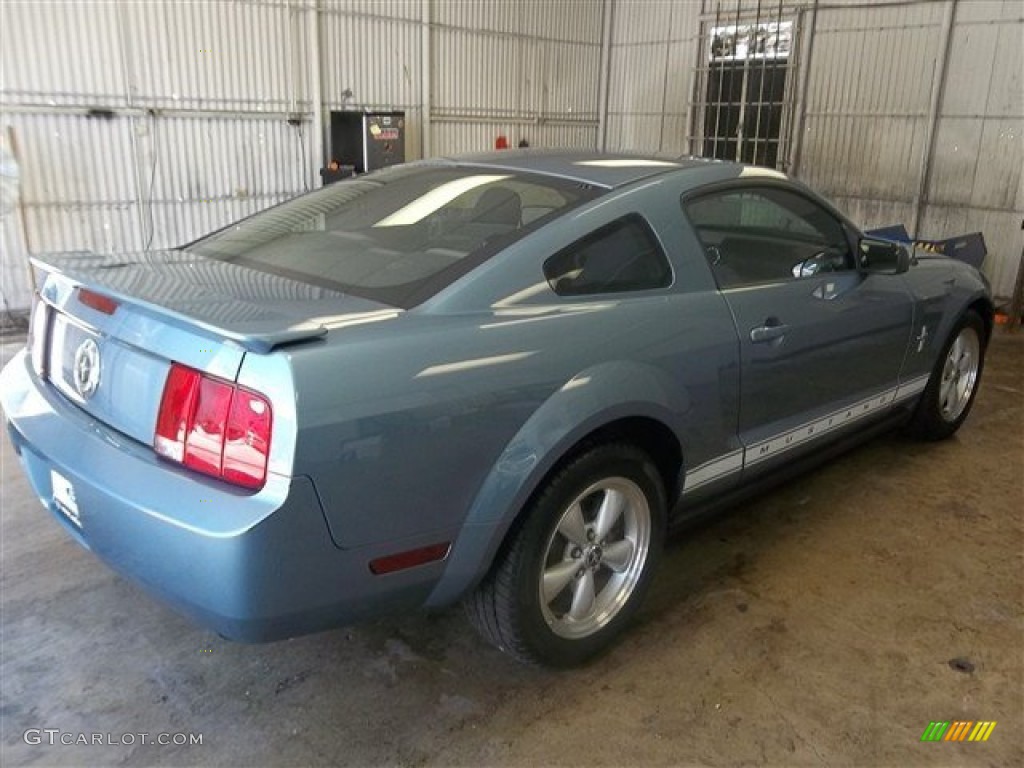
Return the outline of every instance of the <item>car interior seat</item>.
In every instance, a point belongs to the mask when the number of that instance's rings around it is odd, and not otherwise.
[[[471,220],[476,223],[494,226],[497,234],[520,227],[522,220],[522,202],[520,197],[515,191],[502,187],[491,187],[483,192],[474,205]]]

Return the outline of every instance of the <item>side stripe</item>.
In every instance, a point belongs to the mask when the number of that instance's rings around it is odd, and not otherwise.
[[[754,444],[747,448],[744,466],[751,466],[791,449],[809,440],[819,438],[850,423],[874,414],[892,404],[896,393],[895,388],[869,398],[783,433],[767,440]]]
[[[930,375],[924,375],[902,383],[897,387],[895,395],[895,401],[898,402],[908,399],[920,393],[926,388]]]
[[[740,449],[703,464],[687,472],[685,479],[684,493],[689,492],[701,486],[742,469],[743,465],[744,451]]]
[[[886,409],[894,404],[914,397],[926,388],[930,376],[924,375],[901,383],[896,387],[862,400],[854,404],[747,447],[715,458],[687,471],[684,486],[684,495],[710,483],[740,471],[746,466],[754,466],[800,445],[820,438],[835,430]]]

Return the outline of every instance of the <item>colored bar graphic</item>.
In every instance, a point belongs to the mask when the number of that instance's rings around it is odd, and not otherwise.
[[[997,723],[994,721],[979,721],[968,738],[969,741],[987,741]]]
[[[951,723],[947,721],[931,721],[921,737],[920,741],[940,741]]]
[[[979,742],[988,740],[997,723],[996,721],[931,721],[921,735],[920,742],[936,742],[940,741],[955,742],[969,741],[974,742]]]
[[[954,721],[949,731],[943,741],[962,741],[966,736],[971,725],[974,723],[970,721]]]

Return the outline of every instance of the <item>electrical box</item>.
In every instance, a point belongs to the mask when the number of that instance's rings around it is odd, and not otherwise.
[[[343,166],[353,166],[358,174],[405,162],[405,113],[400,111],[386,112],[349,111],[332,111],[330,115],[330,145],[329,162],[336,161]]]

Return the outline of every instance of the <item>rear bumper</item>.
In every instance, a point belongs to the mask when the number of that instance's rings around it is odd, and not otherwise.
[[[205,626],[229,638],[246,641],[273,640],[323,629],[383,613],[422,606],[444,568],[443,561],[380,577],[371,574],[367,565],[371,559],[438,540],[445,532],[360,549],[340,550],[332,541],[311,479],[271,475],[260,493],[249,494],[160,461],[151,450],[99,424],[35,376],[23,351],[0,374],[0,404],[5,412],[9,434],[37,496],[69,533],[106,563]],[[78,512],[77,523],[54,502],[53,471],[71,483]]]

